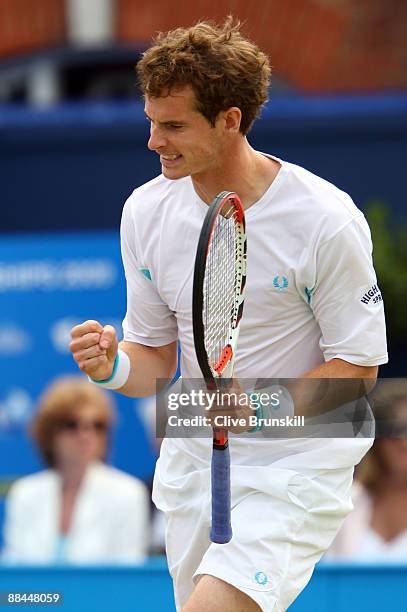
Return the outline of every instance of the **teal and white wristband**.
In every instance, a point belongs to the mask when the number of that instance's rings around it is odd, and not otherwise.
[[[116,356],[112,373],[109,378],[101,380],[95,380],[88,376],[88,380],[92,383],[96,384],[101,387],[114,390],[122,387],[127,381],[130,373],[131,365],[130,359],[125,351],[119,349]]]
[[[265,430],[269,429],[269,424],[272,423],[272,419],[281,419],[294,417],[295,412],[295,408],[293,400],[288,390],[284,387],[280,385],[273,385],[267,389],[255,390],[257,392],[250,394],[258,397],[264,394],[271,398],[271,397],[278,398],[278,403],[259,404],[256,410],[256,426],[249,430],[249,433],[254,433],[262,430],[265,436],[266,435]],[[272,431],[270,428],[269,430],[270,434]]]

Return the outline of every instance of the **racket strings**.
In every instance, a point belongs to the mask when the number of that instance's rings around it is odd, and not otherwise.
[[[241,275],[237,267],[238,256],[237,251],[239,247],[238,232],[234,209],[229,203],[229,207],[223,215],[221,211],[217,216],[214,226],[209,249],[203,289],[204,297],[203,319],[205,330],[205,345],[210,364],[213,368],[219,360],[224,348],[230,341],[230,334],[233,321],[237,313],[235,302],[236,287],[240,281]]]

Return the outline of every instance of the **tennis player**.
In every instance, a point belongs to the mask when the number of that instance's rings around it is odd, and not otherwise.
[[[178,340],[181,346],[181,373],[186,378],[201,377],[194,352],[191,305],[194,259],[201,226],[210,201],[223,189],[238,192],[246,212],[248,255],[246,298],[235,368],[237,378],[279,377],[358,378],[375,381],[379,365],[387,361],[383,305],[372,265],[370,232],[363,215],[345,192],[302,168],[252,148],[246,137],[268,96],[270,69],[267,57],[239,32],[239,25],[228,19],[222,27],[202,22],[190,28],[180,28],[158,36],[137,66],[145,101],[145,112],[151,131],[148,148],[160,156],[162,174],[134,191],[124,206],[121,230],[122,252],[127,283],[127,312],[123,324],[124,338],[119,347],[115,328],[90,320],[72,329],[71,351],[80,369],[99,384],[135,398],[155,393],[155,378],[172,378],[176,369]],[[371,445],[370,438],[262,439],[236,436],[230,439],[233,539],[223,546],[209,542],[211,439],[164,439],[156,470],[153,495],[156,505],[166,513],[166,539],[169,569],[174,581],[177,610],[188,612],[285,611],[309,580],[315,564],[330,544],[351,507],[350,494],[353,469]]]

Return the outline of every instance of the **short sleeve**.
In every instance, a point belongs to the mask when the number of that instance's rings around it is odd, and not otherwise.
[[[163,346],[177,340],[178,334],[176,318],[174,314],[158,294],[149,266],[143,259],[142,251],[138,243],[136,229],[131,209],[131,200],[127,200],[123,212],[121,226],[121,249],[127,287],[127,306],[126,315],[123,324],[123,334],[124,340],[150,346]]]
[[[321,331],[320,347],[326,361],[339,358],[354,364],[364,366],[380,365],[387,362],[386,335],[383,303],[372,261],[372,247],[369,228],[363,215],[359,215],[317,248],[315,262],[315,285],[310,293],[310,304]]]

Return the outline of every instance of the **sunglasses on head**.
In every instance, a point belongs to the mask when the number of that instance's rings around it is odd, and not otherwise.
[[[62,429],[73,432],[77,432],[82,429],[92,429],[97,432],[102,433],[106,432],[108,428],[108,425],[105,421],[96,419],[92,421],[83,421],[76,419],[70,419],[62,422]]]

